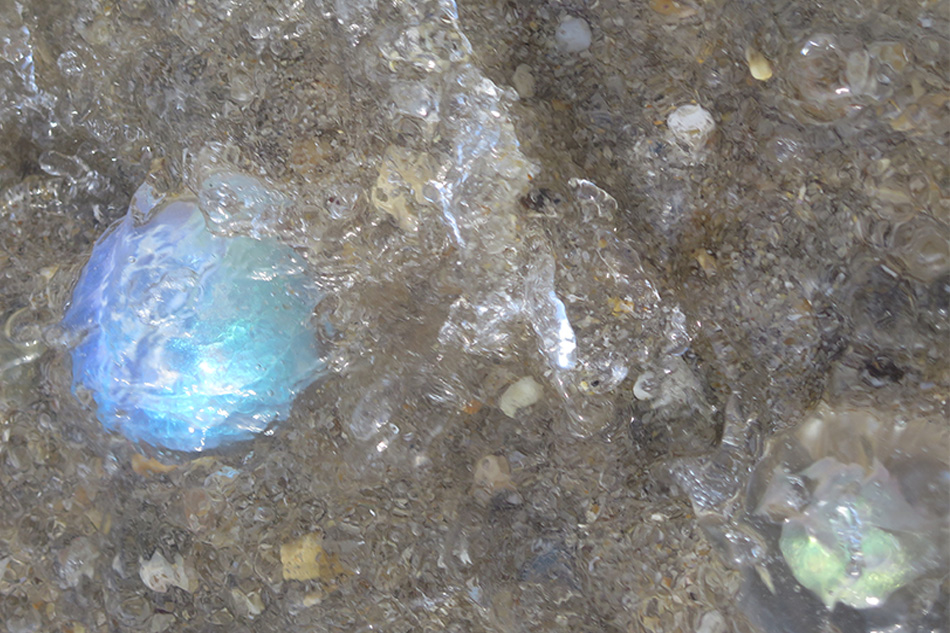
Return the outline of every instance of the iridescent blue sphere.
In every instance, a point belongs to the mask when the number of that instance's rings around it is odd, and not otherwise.
[[[143,223],[136,223],[131,212],[98,241],[75,289],[63,324],[82,338],[72,351],[73,391],[88,390],[96,402],[97,417],[106,428],[120,430],[130,440],[182,451],[201,451],[248,438],[288,415],[296,394],[318,378],[325,368],[311,318],[321,295],[308,279],[306,263],[293,249],[274,239],[211,234],[196,201],[180,198],[155,206]]]

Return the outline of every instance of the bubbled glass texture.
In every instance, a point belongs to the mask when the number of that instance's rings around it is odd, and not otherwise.
[[[130,213],[97,243],[75,290],[64,324],[84,337],[72,351],[74,391],[89,390],[95,400],[98,418],[106,428],[119,430],[131,440],[182,451],[201,451],[246,438],[266,429],[273,420],[288,416],[295,395],[321,373],[320,351],[309,323],[320,294],[306,281],[304,261],[291,248],[271,238],[228,237],[211,234],[197,205],[191,200],[175,200],[158,209],[145,223],[138,225]]]

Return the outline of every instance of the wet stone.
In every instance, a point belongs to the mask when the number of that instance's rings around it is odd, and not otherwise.
[[[805,2],[492,2],[484,0],[214,0],[0,1],[0,621],[2,631],[307,633],[321,630],[474,633],[696,633],[947,631],[948,429],[950,298],[947,150],[950,140],[950,22],[940,0]]]

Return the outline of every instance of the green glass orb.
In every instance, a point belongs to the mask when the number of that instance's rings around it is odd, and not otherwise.
[[[845,542],[844,531],[832,529],[824,533],[837,536],[832,540],[822,539],[801,520],[788,520],[783,527],[780,542],[780,549],[793,575],[801,585],[815,593],[831,609],[838,602],[860,609],[878,606],[892,593],[913,577],[906,555],[897,537],[889,532],[872,526],[863,526],[858,536],[859,548],[854,557],[850,555]],[[849,565],[855,557],[860,559]]]

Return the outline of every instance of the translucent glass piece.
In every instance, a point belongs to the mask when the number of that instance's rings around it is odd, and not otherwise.
[[[879,606],[896,590],[919,575],[899,534],[906,540],[920,529],[916,514],[891,483],[885,470],[878,463],[869,477],[860,466],[842,464],[831,458],[824,458],[807,469],[803,475],[817,482],[812,500],[801,515],[787,519],[782,530],[780,549],[794,576],[805,587],[813,591],[831,608],[838,601],[859,609]]]
[[[138,226],[130,213],[98,242],[76,287],[63,324],[83,337],[72,351],[74,392],[86,388],[96,400],[98,418],[106,428],[119,430],[131,440],[183,451],[201,451],[253,436],[275,420],[288,416],[295,395],[316,379],[325,368],[310,320],[321,293],[308,281],[304,261],[293,249],[271,238],[225,237],[211,234],[195,201],[184,199],[165,202]]]

